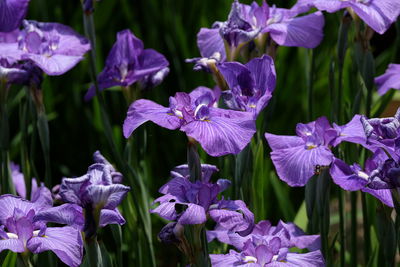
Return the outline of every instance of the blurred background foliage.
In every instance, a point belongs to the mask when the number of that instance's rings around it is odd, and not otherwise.
[[[128,28],[144,42],[145,48],[153,48],[165,55],[170,63],[170,73],[162,84],[150,91],[142,92],[141,96],[166,105],[169,97],[178,91],[190,91],[200,85],[214,87],[211,75],[203,72],[194,72],[191,64],[184,63],[185,59],[199,56],[195,37],[201,27],[211,27],[213,21],[226,21],[232,0],[103,0],[95,6],[95,18],[97,54],[97,72],[101,71],[109,51],[116,39],[117,32]],[[287,221],[296,220],[304,229],[306,225],[304,208],[300,209],[304,199],[304,188],[291,188],[277,178],[269,160],[269,149],[263,137],[265,131],[277,134],[294,134],[296,123],[308,121],[307,89],[309,85],[310,51],[306,49],[279,47],[276,59],[276,66],[278,81],[272,100],[265,110],[265,120],[258,122],[259,133],[252,145],[256,158],[248,175],[254,178],[249,184],[251,195],[247,201],[258,219],[268,219],[275,223],[280,219]],[[58,77],[46,77],[42,88],[50,129],[52,176],[52,187],[60,182],[62,177],[72,177],[84,174],[91,163],[93,151],[99,150],[112,162],[111,154],[104,135],[97,100],[85,102],[83,97],[90,84],[89,63],[88,58],[65,75]],[[175,166],[186,162],[186,136],[178,131],[170,131],[149,123],[141,128],[148,134],[146,139],[139,132],[134,137],[140,158],[137,166],[152,198],[149,203],[158,196],[157,189],[168,180],[170,170]],[[331,119],[331,102],[329,76],[329,69],[336,64],[336,49],[338,32],[342,11],[335,14],[326,14],[325,36],[321,45],[314,50],[315,68],[312,84],[314,89],[314,109],[311,120],[324,115]],[[26,18],[40,21],[64,23],[83,35],[81,3],[77,0],[60,1],[32,0]],[[375,58],[377,75],[382,74],[389,63],[400,63],[396,27],[394,24],[389,31],[381,36],[375,34],[371,42]],[[118,147],[122,152],[124,144],[121,128],[128,106],[120,90],[106,90],[104,94]],[[158,266],[176,266],[179,261],[179,252],[175,247],[161,244],[155,236],[165,223],[156,216],[152,215],[155,250]],[[13,87],[10,108],[12,141],[11,158],[16,163],[20,162],[18,100],[23,92],[17,87]],[[123,228],[123,255],[126,262],[132,259],[131,248],[136,241],[131,232],[135,229],[135,220],[129,213],[123,213],[128,223]],[[353,60],[350,48],[345,62],[344,105],[351,105],[355,93],[347,89],[357,82],[352,71]],[[233,179],[232,165],[226,164],[230,156],[220,159],[208,157],[202,153],[203,162],[217,165],[220,169],[219,177]],[[41,148],[37,145],[35,157],[38,178],[44,176],[44,164]],[[269,4],[289,8],[295,1],[269,0]],[[337,221],[333,213],[331,221],[334,226]],[[399,102],[393,100],[391,105],[399,106]],[[393,115],[393,109],[386,114]],[[398,92],[393,99],[399,98]],[[247,4],[251,1],[240,1]],[[131,193],[135,195],[135,187]]]

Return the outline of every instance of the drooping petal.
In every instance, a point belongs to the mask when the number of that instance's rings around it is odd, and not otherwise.
[[[292,136],[276,135],[268,133],[265,133],[265,138],[267,139],[268,143],[272,150],[278,150],[287,148],[296,147],[303,145],[304,145],[304,140],[300,137],[296,136]]]
[[[64,224],[75,227],[80,228],[84,225],[84,219],[82,209],[81,207],[75,204],[68,204],[68,203],[60,206],[54,207],[40,211],[35,215],[34,220],[35,222],[39,221],[46,222],[51,222],[59,224]]]
[[[25,248],[22,240],[15,238],[11,238],[9,239],[0,239],[0,252],[4,250],[10,250],[16,253],[21,253],[25,251]]]
[[[78,267],[81,263],[83,255],[83,246],[82,239],[80,231],[72,227],[67,226],[65,227],[50,227],[46,229],[44,236],[38,236],[31,238],[28,242],[27,246],[30,251],[34,253],[39,253],[50,250],[56,254],[60,260],[66,264],[71,267]]]
[[[368,175],[364,173],[361,173],[358,175],[344,162],[342,160],[335,158],[332,163],[332,165],[330,169],[330,173],[334,182],[345,190],[352,191],[360,190],[367,185],[368,181]]]
[[[389,64],[388,68],[387,69],[384,74],[375,78],[375,82],[378,88],[378,94],[383,95],[388,91],[391,89],[395,89],[400,90],[400,64]]]
[[[322,254],[321,251],[317,250],[312,252],[306,253],[287,253],[286,259],[287,263],[283,266],[286,266],[290,264],[294,266],[300,266],[319,267],[323,267],[325,266],[325,262]]]
[[[400,13],[400,2],[391,0],[375,0],[368,3],[369,4],[354,2],[355,3],[350,2],[351,6],[360,18],[377,33],[382,34],[388,29],[393,22],[395,22]]]
[[[112,210],[106,209],[102,209],[101,212],[100,216],[100,220],[99,224],[101,227],[105,227],[106,225],[113,224],[117,224],[121,225],[125,224],[126,221],[118,210],[119,209]]]
[[[191,137],[198,141],[207,153],[212,156],[220,156],[228,154],[237,154],[249,143],[255,131],[255,122],[251,113],[210,108],[210,117],[206,120],[195,120],[181,127],[181,130]]]
[[[154,209],[150,210],[151,213],[155,213],[157,214],[164,219],[174,221],[177,217],[177,213],[175,209],[175,203],[176,205],[175,199],[173,196],[169,195],[165,195],[155,200],[155,202],[160,202],[160,205]]]
[[[374,189],[366,187],[360,190],[362,190],[362,191],[370,194],[381,201],[381,202],[390,207],[394,207],[393,199],[392,197],[391,190],[389,189]]]
[[[49,57],[41,55],[35,54],[25,54],[21,57],[24,59],[30,59],[47,74],[53,76],[61,75],[73,68],[76,64],[80,62],[83,58],[82,56],[76,56],[62,55],[56,54]]]
[[[191,224],[189,225],[201,224],[206,222],[206,214],[205,209],[201,206],[192,203],[188,203],[190,204],[187,204],[187,208],[178,219],[178,223],[183,224],[181,225]]]
[[[219,53],[221,57],[221,62],[225,61],[226,56],[224,43],[219,33],[219,29],[215,29],[201,28],[198,34],[197,35],[197,44],[200,51],[201,56],[205,58],[209,58],[213,56],[215,53]]]
[[[311,14],[291,19],[284,20],[279,23],[273,23],[266,28],[266,31],[269,31],[272,39],[278,44],[284,46],[292,46],[310,48],[314,48],[318,46],[322,40],[323,36],[324,17],[321,12],[316,12]]]
[[[28,8],[29,0],[2,0],[0,3],[0,32],[9,32],[19,27],[26,14]]]
[[[182,124],[182,120],[172,113],[170,108],[167,108],[148,100],[144,99],[140,99],[131,104],[128,110],[127,115],[123,125],[123,130],[125,138],[128,138],[137,127],[150,120],[160,126],[171,130],[179,128]]]
[[[306,149],[304,145],[302,146],[294,147],[271,151],[271,158],[274,164],[280,179],[292,186],[304,186],[307,182],[315,173],[315,168],[317,165],[324,166],[328,166],[331,162],[333,158],[332,152],[327,148],[323,146],[319,146],[311,149]]]

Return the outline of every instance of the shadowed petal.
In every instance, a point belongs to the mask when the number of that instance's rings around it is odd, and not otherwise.
[[[130,187],[119,184],[114,184],[110,185],[92,185],[87,188],[88,195],[92,202],[95,206],[100,205],[101,208],[109,209],[114,210],[121,202],[129,191]]]
[[[101,212],[100,216],[100,220],[99,224],[101,227],[105,227],[106,225],[113,224],[117,224],[121,225],[125,224],[126,221],[118,210],[119,209],[112,210],[106,209],[102,209]]]
[[[28,8],[29,0],[2,0],[0,3],[0,32],[9,32],[19,27],[26,14]]]
[[[220,53],[221,57],[221,61],[225,61],[226,56],[224,43],[219,33],[219,29],[215,29],[201,28],[198,34],[197,35],[197,44],[200,51],[201,56],[207,58],[213,56],[216,52]]]

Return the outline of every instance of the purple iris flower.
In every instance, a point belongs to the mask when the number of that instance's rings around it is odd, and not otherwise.
[[[49,206],[40,204],[35,202],[31,202],[12,195],[2,195],[0,198],[0,207],[2,207],[0,211],[0,251],[7,249],[17,253],[23,253],[29,251],[36,254],[46,251],[53,251],[67,266],[75,267],[80,265],[83,257],[83,247],[81,234],[78,230],[71,226],[57,227],[46,227],[46,221],[37,218],[37,214],[49,208]]]
[[[182,225],[189,224],[201,224],[206,222],[208,211],[210,207],[218,202],[217,197],[218,194],[226,189],[230,184],[229,180],[219,179],[216,184],[210,183],[209,181],[213,172],[218,170],[214,165],[202,165],[202,180],[192,183],[189,179],[189,170],[187,165],[180,165],[171,172],[172,179],[170,181],[160,188],[159,192],[165,195],[160,197],[153,202],[161,204],[150,212],[154,213],[158,213],[162,218],[176,222]]]
[[[124,136],[128,138],[136,128],[148,121],[151,121],[162,127],[172,130],[179,128],[189,136],[193,138],[200,143],[204,150],[211,156],[220,156],[231,153],[235,154],[240,152],[250,141],[255,131],[255,124],[252,113],[221,109],[215,107],[219,96],[210,89],[203,87],[198,87],[189,94],[181,92],[176,93],[175,97],[170,97],[169,107],[164,107],[149,100],[141,99],[132,103],[128,110],[127,115],[123,127]]]
[[[197,43],[203,60],[218,54],[222,63],[226,57],[224,39],[229,47],[235,48],[253,40],[262,39],[268,33],[271,38],[278,44],[282,46],[297,46],[309,48],[314,48],[319,45],[323,37],[324,18],[321,12],[317,12],[303,16],[298,16],[301,12],[299,11],[273,7],[269,7],[264,1],[260,7],[255,1],[250,5],[241,4],[236,0],[233,3],[227,22],[215,22],[211,29],[202,28],[197,36]]]
[[[306,124],[298,123],[296,129],[297,136],[280,136],[266,133],[265,136],[272,150],[271,157],[280,178],[291,186],[304,186],[310,178],[314,175],[316,166],[326,166],[330,164],[334,158],[329,146],[337,135],[337,133],[330,125],[326,117],[320,117],[316,121]]]
[[[19,60],[30,60],[48,75],[61,75],[68,71],[83,59],[83,55],[90,49],[90,45],[87,39],[79,35],[69,27],[58,23],[46,23],[23,20],[23,29],[19,31],[16,42],[5,42],[1,43],[0,58]]]
[[[392,89],[400,90],[400,64],[389,64],[388,68],[384,74],[380,76],[375,78],[375,82],[378,88],[378,94],[383,95],[388,91]]]
[[[396,0],[299,0],[295,7],[303,11],[311,7],[315,7],[320,10],[332,13],[344,8],[350,8],[370,27],[377,33],[382,34],[389,28],[391,24],[395,22],[400,13],[400,2]]]
[[[254,224],[254,216],[248,209],[243,201],[238,200],[234,201],[230,200],[220,200],[217,198],[218,194],[225,190],[230,184],[230,180],[220,179],[215,183],[210,182],[210,178],[213,173],[218,170],[214,165],[201,164],[202,174],[202,180],[190,183],[188,165],[181,165],[175,168],[171,173],[172,179],[158,190],[163,196],[158,198],[154,202],[160,205],[150,212],[156,213],[163,218],[169,220],[177,222],[177,225],[171,225],[167,230],[176,234],[178,226],[190,224],[204,224],[209,216],[218,224],[223,226],[232,231],[238,232],[242,234],[251,231]]]
[[[360,190],[368,193],[372,195],[388,206],[393,207],[393,202],[390,188],[398,187],[400,184],[400,174],[396,179],[393,175],[388,174],[390,169],[396,170],[396,164],[393,160],[389,160],[386,154],[382,150],[378,150],[373,156],[365,162],[365,170],[362,169],[361,166],[356,163],[350,166],[341,160],[336,158],[334,160],[330,169],[330,173],[333,181],[346,191],[355,191]],[[397,163],[397,169],[400,173],[399,165]],[[395,167],[393,169],[389,167]]]
[[[268,103],[272,96],[272,93],[275,88],[276,82],[276,75],[274,63],[271,57],[265,55],[262,57],[253,59],[244,65],[237,62],[226,62],[218,65],[218,69],[226,81],[230,89],[222,93],[223,98],[228,107],[232,109],[246,111],[254,113],[256,117],[260,112]]]
[[[360,120],[361,115],[355,115],[349,123],[341,126],[334,124],[332,128],[325,117],[321,117],[314,121],[307,124],[298,123],[296,129],[297,136],[280,136],[266,133],[265,136],[272,150],[271,157],[280,178],[291,186],[304,186],[311,177],[324,167],[328,167],[334,159],[331,147],[335,147],[344,141],[359,144],[369,148],[362,124]]]
[[[63,201],[75,204],[79,206],[84,210],[85,216],[85,224],[83,229],[87,235],[94,235],[98,226],[102,227],[108,224],[124,224],[125,220],[119,212],[117,207],[125,197],[130,188],[120,184],[122,177],[105,159],[98,151],[94,155],[95,163],[89,167],[88,172],[83,176],[75,178],[63,178],[60,188],[59,193]],[[78,209],[68,209],[69,212],[75,213]]]
[[[228,233],[228,243],[237,248],[240,252],[231,249],[228,254],[223,255],[219,254],[214,254],[210,255],[213,266],[261,266],[259,267],[270,266],[325,266],[323,256],[319,249],[319,236],[308,236],[293,224],[286,224],[281,222],[275,227],[271,226],[270,222],[266,221],[260,221],[254,228],[251,234],[244,237],[234,233]],[[293,247],[309,248],[312,252],[304,253],[293,253],[288,250]]]
[[[29,3],[29,0],[0,0],[0,32],[11,32],[19,27],[27,12],[28,7]]]
[[[392,155],[395,159],[399,159],[400,149],[400,107],[394,116],[395,117],[381,118],[374,118],[368,119],[364,116],[360,118],[364,129],[367,140],[368,148],[373,152],[378,148],[382,148]]]
[[[144,49],[143,42],[139,39],[129,30],[124,30],[117,33],[117,41],[113,46],[107,58],[105,67],[102,72],[98,75],[98,81],[99,89],[102,90],[115,86],[120,86],[127,87],[136,82],[140,82],[143,87],[150,87],[158,85],[170,71],[168,67],[169,63],[163,55],[152,49]],[[91,86],[85,96],[86,101],[90,99],[96,94],[96,90],[94,86]]]

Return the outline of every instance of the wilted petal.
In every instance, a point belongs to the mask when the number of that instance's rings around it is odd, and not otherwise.
[[[87,188],[88,197],[89,197],[94,205],[97,206],[99,205],[101,208],[114,210],[122,201],[130,190],[130,187],[119,184],[114,184],[110,185],[92,185]]]
[[[294,147],[271,151],[271,158],[274,164],[280,178],[291,186],[304,186],[307,182],[315,173],[315,168],[317,165],[324,166],[328,166],[331,162],[333,158],[332,152],[327,148],[323,146],[319,146],[315,148],[307,149],[303,146]]]
[[[53,251],[57,255],[60,260],[69,266],[74,267],[78,267],[81,263],[83,255],[83,248],[82,239],[80,231],[72,227],[66,226],[68,227],[51,227],[46,229],[44,236],[37,236],[30,239],[27,246],[30,251],[34,253],[40,253],[46,251]]]
[[[118,210],[119,209],[112,210],[106,209],[102,209],[101,212],[100,216],[100,220],[99,224],[101,227],[105,227],[106,225],[113,224],[117,224],[121,225],[125,224],[126,221]]]
[[[285,20],[279,23],[274,23],[266,27],[266,31],[269,31],[272,39],[278,44],[284,46],[292,46],[310,48],[314,48],[318,46],[322,40],[323,36],[324,17],[321,12],[317,12],[312,14]]]
[[[128,138],[137,127],[150,120],[160,126],[171,130],[176,129],[182,124],[182,120],[176,116],[172,113],[170,108],[164,107],[149,100],[144,99],[140,99],[131,104],[128,110],[126,119],[124,120],[123,130],[125,138]]]
[[[255,122],[251,113],[235,111],[210,108],[210,118],[206,120],[195,120],[181,127],[181,130],[191,137],[198,141],[207,153],[212,156],[220,156],[228,154],[237,154],[249,143],[255,131]]]
[[[380,95],[384,95],[387,91],[391,89],[395,89],[400,90],[400,64],[389,64],[388,68],[384,74],[380,76],[375,78],[375,82],[378,88],[378,92]]]
[[[2,0],[0,3],[0,32],[9,32],[19,27],[26,14],[28,8],[29,0]]]

